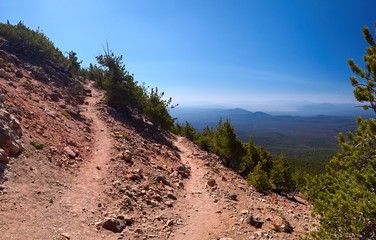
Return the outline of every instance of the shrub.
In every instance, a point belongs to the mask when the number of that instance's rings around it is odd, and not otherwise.
[[[41,143],[36,141],[31,141],[30,144],[37,149],[40,150],[44,148],[44,144]]]
[[[134,80],[134,76],[127,72],[123,63],[122,56],[117,56],[107,48],[104,53],[96,57],[97,60],[100,66],[90,65],[86,73],[90,78],[94,80],[97,87],[103,87],[106,91],[106,96],[108,104],[121,112],[127,113],[131,109],[135,109],[139,112],[145,114],[150,120],[154,124],[162,129],[171,130],[175,120],[170,115],[168,109],[174,107],[171,105],[172,99],[164,100],[164,93],[158,91],[158,88],[152,88],[150,92],[145,85],[139,85],[137,81]]]
[[[65,68],[69,66],[69,61],[58,48],[56,48],[51,40],[47,37],[44,34],[39,28],[37,30],[33,30],[25,26],[23,22],[20,21],[17,25],[11,25],[8,21],[7,24],[0,23],[0,36],[4,37],[8,42],[10,50],[15,53],[18,57],[26,59],[33,63],[44,63],[53,62],[57,63],[60,67]]]

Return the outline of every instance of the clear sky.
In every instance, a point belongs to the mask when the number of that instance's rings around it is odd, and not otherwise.
[[[300,101],[339,103],[354,102],[349,78],[352,74],[347,66],[347,58],[354,58],[356,62],[362,64],[361,58],[367,46],[361,34],[361,28],[366,25],[373,29],[373,25],[376,20],[376,0],[346,0],[58,0],[0,0],[0,21],[4,23],[8,20],[13,24],[21,20],[28,26],[34,29],[38,27],[63,51],[75,51],[84,64],[95,63],[95,58],[102,50],[107,41],[115,54],[124,56],[124,62],[128,71],[134,74],[137,81],[144,82],[151,87],[156,86],[183,106],[193,102],[208,102],[221,105],[246,107],[251,105],[250,110],[257,110],[269,104],[276,108]]]

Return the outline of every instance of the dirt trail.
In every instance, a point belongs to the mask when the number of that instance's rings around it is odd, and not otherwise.
[[[86,111],[83,111],[83,115],[87,118],[92,120],[92,126],[94,142],[92,153],[92,157],[85,163],[81,167],[80,171],[72,181],[71,185],[61,198],[59,204],[62,209],[67,209],[73,217],[68,224],[70,226],[74,225],[82,227],[76,228],[68,227],[63,230],[75,239],[87,238],[93,230],[93,227],[84,227],[94,220],[93,215],[99,204],[104,197],[103,190],[103,179],[106,175],[107,165],[110,159],[111,147],[113,146],[109,130],[104,122],[99,118],[99,114],[96,108],[96,104],[103,96],[92,87],[93,96],[86,99],[88,103]]]
[[[170,239],[182,240],[187,239],[199,239],[203,240],[208,239],[213,239],[215,233],[219,230],[221,223],[218,213],[220,209],[213,200],[206,189],[206,182],[203,177],[206,171],[207,171],[202,160],[194,159],[189,156],[194,152],[189,146],[184,138],[179,137],[175,144],[181,152],[181,158],[182,162],[191,168],[191,174],[190,178],[185,185],[186,192],[185,199],[178,204],[176,208],[181,210],[180,214],[183,216],[184,224],[182,228],[178,229]]]

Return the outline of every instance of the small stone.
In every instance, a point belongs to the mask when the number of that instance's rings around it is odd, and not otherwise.
[[[75,158],[76,157],[76,153],[68,146],[64,148],[65,153],[71,158]]]
[[[16,77],[21,78],[23,77],[23,72],[21,70],[17,70],[16,73]]]
[[[164,204],[168,207],[173,207],[173,203],[175,202],[168,200],[163,202],[165,203]]]
[[[170,184],[166,179],[164,176],[158,175],[155,177],[155,181],[160,182],[158,183],[163,183],[165,185],[170,186]]]
[[[69,240],[70,240],[70,235],[66,233],[61,233],[61,235],[64,239]]]
[[[210,179],[207,181],[207,185],[210,187],[214,187],[216,185],[216,181],[214,179]]]
[[[175,197],[172,193],[168,193],[167,196],[169,198],[173,200],[177,200],[176,195]]]
[[[137,181],[140,180],[141,176],[140,178],[140,175],[136,174],[130,174],[129,176],[128,174],[128,179],[133,181]]]
[[[172,226],[174,224],[174,220],[172,219],[171,219],[166,222],[166,226]]]
[[[265,221],[263,220],[259,217],[252,217],[254,216],[250,213],[249,212],[245,218],[246,223],[247,223],[255,227],[256,228],[261,228]]]
[[[237,194],[230,194],[228,197],[228,199],[235,201],[238,201]]]

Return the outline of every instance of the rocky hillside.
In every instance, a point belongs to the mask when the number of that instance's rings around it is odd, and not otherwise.
[[[186,139],[159,130],[139,115],[124,117],[105,104],[103,92],[93,87],[90,81],[72,78],[68,73],[53,64],[38,66],[19,59],[10,49],[2,48],[0,54],[0,239],[185,239],[295,239],[316,228],[316,220],[311,217],[311,206],[299,197],[293,201],[277,195],[263,195],[257,192],[241,177],[222,166],[217,156],[202,151]]]

